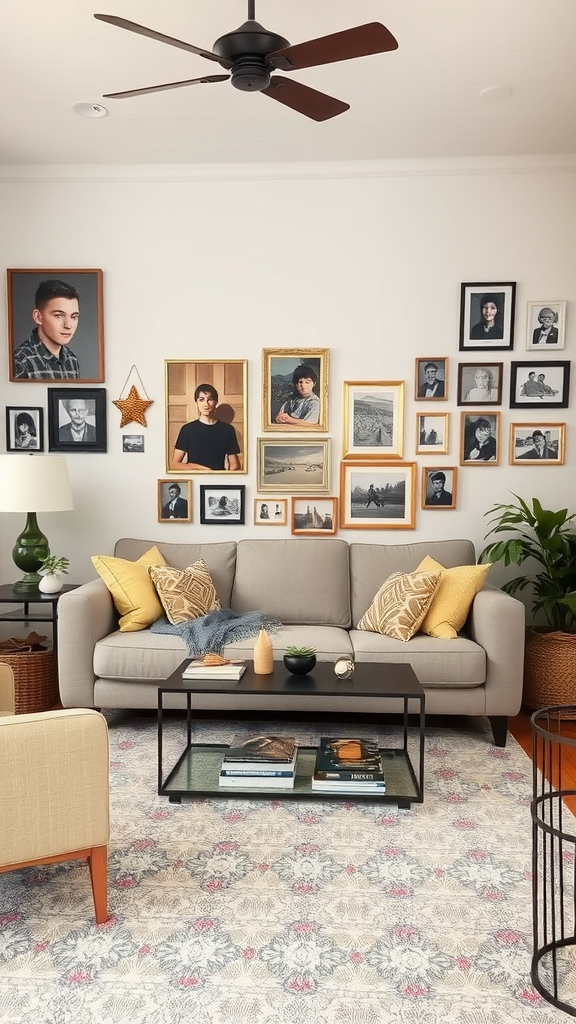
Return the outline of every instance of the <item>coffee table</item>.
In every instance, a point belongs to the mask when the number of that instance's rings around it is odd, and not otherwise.
[[[317,663],[313,671],[304,677],[289,674],[282,662],[275,662],[271,675],[256,675],[250,661],[241,680],[183,679],[181,674],[191,659],[186,659],[158,689],[158,794],[169,797],[170,802],[179,802],[186,797],[201,797],[338,800],[367,800],[396,803],[402,808],[409,808],[412,802],[424,802],[424,758],[425,694],[411,666],[407,664],[385,664],[357,663],[352,678],[344,681],[337,679],[331,663]],[[193,742],[193,700],[194,694],[243,694],[248,704],[250,697],[275,694],[283,698],[283,710],[287,696],[351,696],[376,698],[384,718],[392,700],[402,701],[401,746],[381,749],[387,791],[382,795],[371,792],[357,794],[314,791],[311,786],[317,747],[298,746],[295,788],[283,790],[251,785],[224,789],[218,785],[219,770],[228,744],[198,744]],[[168,694],[183,694],[186,699],[186,742],[181,755],[165,776],[163,761],[164,696]],[[415,705],[418,718],[415,747],[418,753],[418,762],[415,768],[409,748],[409,716],[411,704]],[[256,708],[258,715],[275,716],[270,708],[263,712]],[[349,723],[352,711],[341,711]]]

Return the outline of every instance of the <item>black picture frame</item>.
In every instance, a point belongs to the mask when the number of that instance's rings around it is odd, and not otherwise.
[[[6,452],[35,452],[44,451],[44,429],[43,420],[44,412],[41,407],[23,406],[14,407],[6,406]],[[20,423],[23,429],[19,430]]]
[[[200,485],[200,523],[214,525],[244,525],[245,519],[245,485]]]
[[[569,404],[570,376],[570,361],[532,360],[511,363],[510,393],[510,408],[529,408],[533,409],[554,408],[567,408]],[[534,387],[529,386],[532,380]],[[525,394],[526,389],[531,393]],[[542,389],[542,393],[537,392]]]
[[[476,406],[485,405],[500,405],[502,400],[503,362],[486,363],[482,362],[458,363],[458,372],[457,401],[458,406],[472,405]],[[477,375],[484,374],[485,387],[479,387],[479,382]]]
[[[50,452],[72,453],[76,452],[93,453],[105,453],[107,449],[106,406],[106,388],[67,388],[48,388],[48,444]],[[70,402],[80,402],[86,403],[87,411],[85,418],[86,427],[94,429],[89,431],[90,440],[73,441],[70,426],[71,421],[67,411]]]
[[[493,351],[513,349],[515,304],[516,298],[516,282],[495,283],[461,283],[459,346],[460,351]],[[497,308],[493,327],[488,330],[484,330],[488,323],[482,315],[482,309],[488,297],[493,300]]]

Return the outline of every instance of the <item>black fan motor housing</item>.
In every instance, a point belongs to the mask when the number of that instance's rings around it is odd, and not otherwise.
[[[289,41],[277,34],[269,31],[255,21],[249,20],[233,31],[225,34],[216,40],[212,48],[214,53],[232,63],[231,80],[233,86],[243,91],[261,91],[269,86],[272,66],[268,64],[266,59],[269,54],[290,45]]]

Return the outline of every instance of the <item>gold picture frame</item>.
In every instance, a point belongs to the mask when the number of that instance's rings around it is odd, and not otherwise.
[[[270,497],[267,495],[263,498],[254,498],[254,524],[268,526],[283,526],[287,525],[288,519],[288,498]]]
[[[416,454],[423,454],[427,455],[448,453],[449,447],[449,413],[443,413],[417,412],[416,417],[416,444],[415,448]]]
[[[159,479],[157,484],[158,496],[158,522],[192,523],[192,485],[191,480],[172,479]]]
[[[498,465],[500,460],[500,413],[495,411],[485,412],[474,411],[469,413],[461,412],[460,461],[460,465],[473,466],[491,466]]]
[[[257,488],[259,492],[327,493],[330,489],[330,438],[311,441],[302,438],[293,440],[265,438],[258,438],[258,451]]]
[[[528,423],[524,422],[510,424],[510,441],[509,460],[510,464],[519,466],[534,465],[542,466],[546,465],[555,466],[563,465],[565,461],[565,439],[566,423],[534,422]]]
[[[247,360],[177,360],[165,360],[166,464],[166,473],[199,473],[224,472],[228,474],[245,474],[247,470]],[[201,462],[188,461],[186,452],[182,461],[175,462],[175,452],[185,451],[176,444],[189,444],[180,433],[182,429],[199,420],[199,407],[195,397],[201,385],[206,385],[209,392],[217,395],[217,402],[212,413],[214,420],[223,424],[222,430],[218,429],[221,435],[218,445],[214,447],[210,467]],[[229,468],[230,456],[224,454],[227,444],[232,449],[237,448],[238,452],[231,452],[238,462],[237,468]],[[197,451],[203,446],[196,439],[192,439]],[[201,449],[198,458],[205,457]]]
[[[291,535],[310,535],[327,536],[334,535],[337,531],[337,515],[338,499],[334,497],[311,496],[301,497],[293,496],[291,500]]]
[[[423,510],[432,510],[436,511],[456,509],[457,489],[457,466],[436,466],[434,467],[422,467],[421,496],[421,506]]]
[[[343,458],[388,460],[402,457],[403,450],[404,402],[404,381],[345,381],[343,387]]]
[[[325,432],[328,428],[329,348],[302,348],[270,349],[262,349],[262,431],[291,432],[299,431],[314,432]],[[300,367],[305,370],[305,385],[298,391],[296,376]]]
[[[340,462],[340,529],[413,529],[415,525],[416,499],[416,463],[389,463],[357,460]]]

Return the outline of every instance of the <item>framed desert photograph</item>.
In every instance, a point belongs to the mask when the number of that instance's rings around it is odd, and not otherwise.
[[[457,404],[461,406],[470,404],[483,405],[501,405],[502,395],[503,363],[458,363],[458,381]]]
[[[415,366],[415,400],[447,400],[448,394],[448,357],[426,357],[416,359]]]
[[[257,487],[260,492],[278,491],[283,492],[317,493],[328,492],[330,488],[330,438],[309,443],[303,441],[273,440],[258,438],[258,478]]]
[[[482,413],[461,413],[460,465],[496,465],[499,461],[499,438],[500,412]]]
[[[158,522],[176,521],[188,523],[192,521],[192,488],[191,481],[169,479],[158,480]]]
[[[57,388],[48,388],[48,429],[49,451],[67,453],[79,452],[90,453],[103,453],[107,451],[106,410],[106,389],[102,388],[63,389]]]
[[[98,269],[7,269],[9,373],[11,381],[71,381],[77,383],[100,383],[104,381],[103,292],[103,271]]]
[[[237,525],[243,525],[245,512],[245,485],[200,485],[200,524]]]
[[[422,454],[447,453],[449,440],[449,413],[416,413],[416,454]]]
[[[511,362],[510,399],[510,408],[516,408],[567,408],[569,403],[570,371],[570,361],[548,361],[538,362]]]
[[[287,525],[287,515],[288,499],[275,497],[273,498],[266,497],[265,499],[260,498],[254,499],[254,525],[281,526]]]
[[[560,350],[564,348],[566,301],[553,300],[540,302],[534,301],[529,302],[527,308],[527,326],[526,349],[544,352]]]
[[[166,360],[165,365],[166,407],[166,460],[167,472],[184,473],[236,472],[247,473],[246,444],[247,412],[247,360],[196,360]]]
[[[6,407],[6,450],[9,452],[44,451],[43,409],[39,407],[23,406],[21,407]]]
[[[343,462],[340,468],[340,528],[357,529],[390,529],[415,528],[416,477],[416,463],[400,463],[390,464],[358,461]]]
[[[322,432],[328,429],[328,406],[329,350],[325,348],[306,349],[264,349],[262,355],[262,378],[263,382],[262,429],[266,431],[291,431]]]
[[[461,288],[459,346],[459,350],[482,350],[486,349],[509,350],[513,348],[516,282],[504,283],[462,283]]]
[[[565,423],[552,423],[534,422],[532,423],[512,423],[510,429],[510,463],[514,465],[547,464],[555,466],[564,464],[565,458]]]
[[[343,449],[343,457],[386,459],[403,457],[404,381],[381,382],[369,381],[345,381],[343,397],[343,424],[344,428]]]
[[[422,467],[421,505],[424,510],[452,510],[456,508],[457,467]]]
[[[296,535],[303,534],[332,535],[336,533],[337,523],[337,497],[308,497],[304,498],[292,497],[291,502],[291,534]]]

